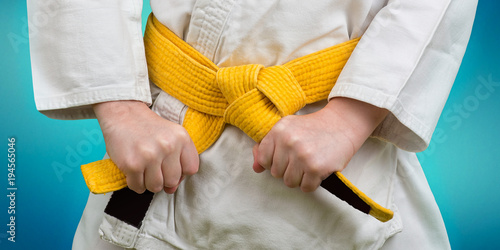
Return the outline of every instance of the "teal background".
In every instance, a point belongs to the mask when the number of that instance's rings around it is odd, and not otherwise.
[[[79,164],[101,159],[106,150],[96,120],[62,121],[49,119],[37,112],[34,103],[31,81],[26,5],[25,1],[8,0],[0,2],[0,101],[0,153],[3,168],[0,172],[0,249],[70,249],[73,235],[84,207],[88,193],[79,169]],[[500,209],[500,128],[500,86],[494,86],[489,89],[479,87],[484,79],[500,84],[500,19],[498,13],[500,2],[480,0],[473,31],[468,48],[454,86],[429,148],[418,155],[444,218],[453,249],[500,249],[500,213],[496,210]],[[7,147],[9,137],[16,138],[16,231],[15,244],[7,240],[8,207],[7,188]],[[145,0],[144,19],[150,11],[149,2]]]

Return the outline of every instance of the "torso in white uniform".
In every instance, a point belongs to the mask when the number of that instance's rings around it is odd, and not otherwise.
[[[386,224],[358,211],[321,188],[312,193],[303,193],[298,188],[290,189],[266,172],[257,175],[252,169],[252,149],[254,142],[237,128],[228,125],[216,144],[200,155],[200,172],[184,180],[175,194],[169,195],[163,192],[156,194],[141,227],[136,229],[106,214],[100,230],[104,238],[120,246],[150,249],[173,247],[177,248],[242,249],[370,249],[382,247],[387,239],[406,228],[406,223],[417,224],[417,235],[429,240],[429,247],[449,248],[441,217],[414,153],[406,152],[422,150],[427,146],[459,65],[450,68],[445,62],[451,59],[460,62],[468,39],[461,36],[435,32],[446,29],[446,20],[455,18],[453,11],[460,13],[464,8],[446,1],[343,1],[230,1],[169,1],[151,0],[152,11],[159,20],[192,46],[221,67],[257,63],[267,66],[277,65],[351,39],[363,36],[329,97],[343,96],[361,100],[389,110],[390,114],[356,154],[343,172],[346,177],[376,202],[395,211],[395,217]],[[98,97],[89,98],[79,93],[71,93],[72,87],[45,90],[52,75],[38,75],[34,71],[35,93],[39,110],[52,117],[61,118],[93,117],[88,105],[110,97],[114,93],[105,90],[114,84],[102,86],[85,81]],[[173,97],[153,87],[153,110],[165,118],[181,124],[186,107]],[[127,67],[134,68],[137,81],[128,85],[138,89],[134,99],[150,102],[152,97],[143,95],[145,88],[143,57],[133,49]],[[131,13],[130,21],[137,14],[136,5],[124,1],[117,4]],[[65,96],[78,99],[73,105],[61,100],[59,108],[51,96]],[[326,101],[306,106],[298,114],[310,113],[324,106]],[[140,42],[132,40],[109,47],[140,47]],[[446,55],[433,53],[433,49],[446,49],[455,44]],[[47,52],[40,51],[34,54],[34,63]],[[113,68],[104,66],[99,70],[113,72]],[[133,30],[133,23],[123,30]],[[67,71],[76,70],[69,64]],[[35,42],[31,50],[38,48]],[[439,69],[441,74],[431,73]],[[126,15],[124,11],[115,15]]]

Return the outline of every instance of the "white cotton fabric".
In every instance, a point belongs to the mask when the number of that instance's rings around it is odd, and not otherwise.
[[[74,249],[91,249],[111,247],[99,239],[98,229],[103,239],[121,247],[143,249],[173,248],[246,249],[448,249],[449,245],[443,221],[415,154],[408,151],[423,151],[428,144],[457,72],[469,38],[477,1],[463,0],[421,1],[401,0],[263,1],[207,0],[169,1],[151,0],[152,9],[156,17],[180,37],[221,67],[257,63],[267,66],[277,65],[348,40],[363,36],[330,94],[330,99],[341,96],[356,99],[387,109],[391,112],[357,153],[343,172],[346,177],[375,201],[395,211],[395,217],[385,224],[359,212],[321,188],[312,193],[303,193],[298,189],[287,188],[281,180],[272,178],[269,173],[255,174],[251,168],[253,159],[251,149],[255,143],[236,127],[228,126],[218,141],[200,156],[200,172],[183,181],[176,194],[157,193],[139,231],[101,212],[107,200],[92,194],[75,238]],[[114,100],[138,100],[152,105],[152,109],[164,118],[181,124],[186,106],[149,83],[141,33],[141,0],[55,0],[51,2],[28,0],[31,54],[35,99],[38,110],[50,117],[60,119],[94,118],[91,104]],[[298,114],[310,113],[324,106],[325,101],[304,107]],[[43,23],[38,22],[40,13],[50,13],[50,19]]]

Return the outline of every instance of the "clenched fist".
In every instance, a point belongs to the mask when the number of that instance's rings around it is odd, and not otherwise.
[[[184,176],[195,174],[198,170],[199,164],[199,158],[195,147],[186,130],[181,126],[162,118],[148,108],[146,104],[136,101],[113,101],[96,104],[93,107],[102,130],[109,156],[118,167],[126,175],[128,187],[138,193],[143,193],[146,189],[152,192],[158,192],[163,189],[168,193],[174,193]]]
[[[389,111],[352,99],[339,97],[331,100],[323,109],[311,114],[299,116],[293,115],[282,118],[263,139],[260,144],[256,144],[253,149],[254,159],[253,170],[258,173],[268,169],[274,178],[283,178],[284,184],[291,188],[300,187],[303,192],[310,192],[316,190],[323,180],[334,172],[343,170],[353,156],[384,118]]]

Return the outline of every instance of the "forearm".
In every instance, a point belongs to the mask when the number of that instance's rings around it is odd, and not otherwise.
[[[377,127],[385,118],[389,112],[387,109],[380,108],[364,102],[353,99],[341,97],[337,97],[330,100],[330,101],[323,109],[318,112],[323,118],[330,121],[329,123],[338,125],[337,131],[343,131],[347,138],[350,138],[353,147],[353,151],[356,152]]]
[[[123,100],[119,101],[113,101],[98,103],[94,104],[92,107],[101,127],[106,126],[110,126],[114,122],[120,122],[124,120],[127,116],[141,112],[152,112],[149,108],[145,103],[139,101],[129,100]]]

